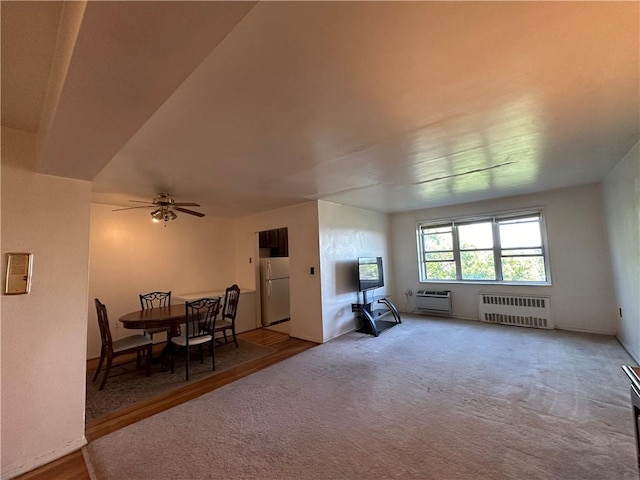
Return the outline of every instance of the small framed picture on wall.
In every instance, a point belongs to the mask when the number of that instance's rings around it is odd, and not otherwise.
[[[30,292],[33,260],[33,254],[29,253],[24,253],[16,252],[14,253],[7,253],[7,262],[5,288],[5,295],[11,295],[26,294]]]

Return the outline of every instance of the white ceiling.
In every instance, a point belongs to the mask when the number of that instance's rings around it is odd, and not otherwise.
[[[129,199],[150,200],[157,191],[169,191],[180,201],[199,202],[207,215],[241,216],[318,198],[388,213],[479,200],[599,181],[640,138],[640,3],[636,2],[109,2],[2,2],[2,125],[39,134],[38,168],[41,172],[93,181],[94,201],[126,205]]]

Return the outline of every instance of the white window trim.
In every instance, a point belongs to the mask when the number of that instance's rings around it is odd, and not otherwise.
[[[495,212],[483,213],[471,216],[444,217],[431,220],[416,221],[416,241],[419,283],[432,284],[458,284],[489,285],[530,286],[552,286],[550,253],[548,246],[545,212],[543,207],[528,207],[523,209],[509,210]],[[460,279],[442,280],[426,280],[425,268],[423,258],[425,253],[422,249],[421,228],[426,227],[446,226],[452,223],[472,223],[491,219],[494,229],[498,227],[494,219],[505,219],[511,216],[516,217],[530,215],[540,215],[542,257],[544,258],[546,281],[540,282],[523,281],[519,282],[499,280],[464,280]],[[494,257],[497,261],[496,266],[501,272],[502,268],[500,251],[501,247],[494,241]],[[460,254],[457,241],[457,229],[454,229],[454,258]],[[494,240],[498,238],[494,231]],[[457,275],[461,274],[457,270]]]

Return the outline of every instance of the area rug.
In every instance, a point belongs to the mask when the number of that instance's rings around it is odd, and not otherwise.
[[[231,384],[93,441],[85,448],[90,468],[95,479],[298,479],[577,480],[638,480],[628,381],[620,366],[634,363],[614,337],[487,324],[478,322],[406,316],[402,323],[376,337],[353,332],[260,371]]]
[[[102,391],[97,390],[103,373],[95,382],[91,382],[94,371],[87,372],[86,407],[86,423],[95,420],[141,401],[147,400],[162,393],[179,388],[187,384],[185,380],[185,362],[183,357],[175,359],[175,373],[171,374],[163,365],[154,364],[150,378],[145,376],[144,367],[136,371],[136,363],[132,362],[120,367],[111,368],[114,375],[109,377],[105,387]],[[200,380],[211,375],[218,374],[228,369],[273,353],[274,349],[239,340],[239,349],[232,344],[216,347],[216,372],[212,371],[211,358],[206,356],[203,365],[199,361],[199,354],[194,351],[189,367],[190,383]]]

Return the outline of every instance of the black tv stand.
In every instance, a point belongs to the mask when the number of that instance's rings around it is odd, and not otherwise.
[[[369,293],[373,294],[373,290],[369,291],[363,291],[363,302],[352,304],[352,312],[358,312],[363,320],[363,325],[357,331],[370,334],[376,336],[401,322],[400,314],[394,304],[385,295],[377,296],[367,294]],[[393,321],[389,320],[383,320],[383,318],[393,316]]]

